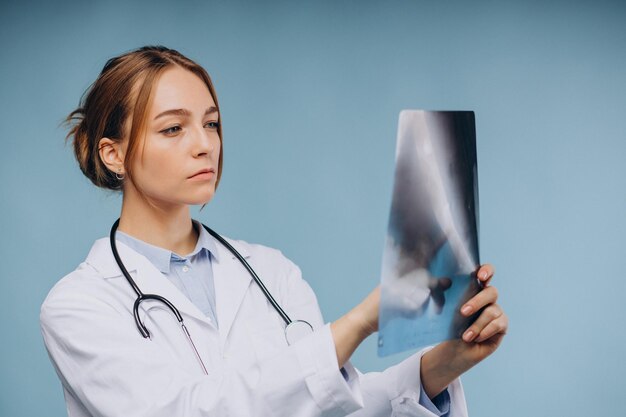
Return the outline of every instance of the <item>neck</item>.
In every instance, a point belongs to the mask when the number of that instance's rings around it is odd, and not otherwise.
[[[145,242],[171,251],[180,255],[185,255],[193,251],[197,242],[199,233],[193,226],[188,205],[173,205],[167,206],[152,204],[144,199],[134,197],[125,192],[124,194],[118,230]]]

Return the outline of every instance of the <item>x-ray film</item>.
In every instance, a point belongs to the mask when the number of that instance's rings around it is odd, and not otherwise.
[[[405,110],[400,113],[397,139],[394,187],[382,263],[378,350],[379,357],[460,337],[476,316],[465,318],[459,312],[460,307],[482,288],[474,275],[479,263],[478,230],[478,195],[474,113],[469,111],[423,111]]]

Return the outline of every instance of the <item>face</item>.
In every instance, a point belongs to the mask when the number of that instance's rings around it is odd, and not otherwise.
[[[160,206],[205,204],[211,199],[215,191],[221,142],[218,133],[218,123],[219,117],[215,103],[207,87],[201,79],[190,71],[175,66],[164,71],[153,87],[153,100],[147,116],[145,142],[139,144],[133,163],[133,178],[135,185],[151,202]]]

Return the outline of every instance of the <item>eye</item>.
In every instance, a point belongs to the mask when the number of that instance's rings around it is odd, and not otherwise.
[[[166,135],[174,135],[180,131],[181,129],[181,127],[177,125],[170,127],[160,131],[160,133],[162,133]]]
[[[210,121],[205,124],[205,128],[206,127],[213,129],[217,129],[220,125],[220,123],[216,121]]]

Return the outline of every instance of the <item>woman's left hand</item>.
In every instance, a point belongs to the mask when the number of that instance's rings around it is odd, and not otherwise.
[[[484,308],[480,315],[474,322],[463,334],[462,338],[465,343],[459,343],[459,355],[463,355],[461,359],[466,360],[469,367],[473,366],[491,354],[497,349],[508,329],[508,318],[502,309],[497,303],[498,293],[497,288],[489,284],[495,272],[491,264],[484,264],[477,272],[478,279],[483,283],[484,289],[476,295],[461,307],[461,314],[469,316]]]
[[[461,308],[461,314],[469,316],[482,309],[481,313],[471,326],[465,331],[461,339],[445,341],[423,355],[422,360],[421,376],[425,391],[432,398],[442,391],[453,380],[491,354],[497,349],[508,329],[508,318],[501,308],[497,303],[498,293],[496,288],[490,285],[495,270],[489,263],[480,267],[477,272],[478,279],[482,282],[484,289],[464,304]]]

